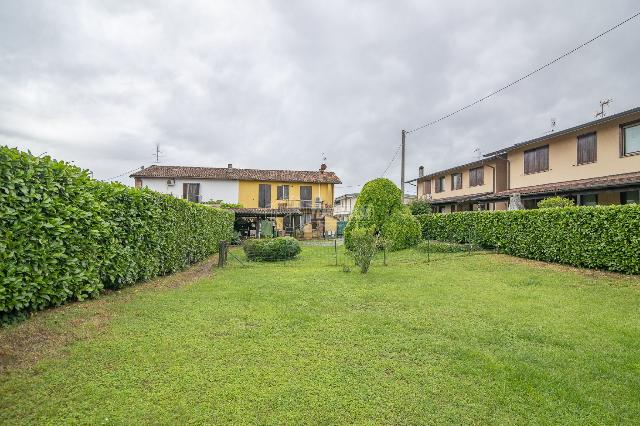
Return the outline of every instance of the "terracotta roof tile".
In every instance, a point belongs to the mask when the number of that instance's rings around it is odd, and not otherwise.
[[[225,168],[197,167],[171,166],[160,166],[154,165],[130,175],[130,177],[177,178],[211,179],[222,180],[247,180],[292,182],[315,183],[329,183],[340,184],[341,182],[338,176],[333,172],[281,170],[272,170]]]

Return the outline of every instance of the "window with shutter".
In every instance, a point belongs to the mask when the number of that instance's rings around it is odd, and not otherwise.
[[[429,180],[427,180],[423,182],[423,193],[426,194],[431,194],[431,181]]]
[[[594,132],[584,135],[578,136],[577,141],[577,163],[578,165],[596,162],[597,160],[597,142],[596,133]]]
[[[442,192],[444,191],[445,183],[445,177],[440,177],[436,179],[435,186],[435,192],[437,193]]]
[[[524,154],[524,173],[527,174],[542,172],[549,170],[549,145],[544,146],[525,151]]]
[[[280,200],[288,200],[289,198],[289,186],[287,185],[279,185],[281,186],[277,186],[277,199]]]
[[[183,183],[183,199],[187,199],[189,201],[196,202],[200,202],[200,193],[199,191],[200,187],[200,183]]]
[[[457,190],[462,188],[462,174],[460,173],[455,173],[451,175],[451,184],[452,190]]]
[[[258,208],[271,208],[271,184],[259,184],[259,193]]]
[[[484,167],[478,167],[476,168],[470,169],[469,174],[469,186],[479,186],[484,185]]]

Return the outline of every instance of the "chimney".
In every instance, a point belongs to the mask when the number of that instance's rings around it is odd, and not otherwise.
[[[323,173],[325,173],[323,172],[327,169],[327,165],[323,163],[324,164],[321,164],[320,168],[320,172]]]
[[[228,163],[228,167],[229,169],[233,168],[232,165],[232,163]]]
[[[420,166],[418,170],[418,177],[423,177],[424,175],[424,166]]]

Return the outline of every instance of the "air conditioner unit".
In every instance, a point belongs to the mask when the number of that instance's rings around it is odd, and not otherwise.
[[[167,186],[174,186],[175,184],[175,179],[168,179],[167,182]]]

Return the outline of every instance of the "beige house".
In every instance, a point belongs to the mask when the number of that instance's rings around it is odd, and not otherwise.
[[[482,160],[426,175],[420,169],[417,184],[419,197],[431,199],[434,208],[441,212],[462,211],[476,209],[506,209],[511,197],[516,194],[520,195],[525,208],[535,208],[538,201],[549,196],[559,195],[574,199],[578,205],[597,205],[639,203],[640,192],[640,107],[616,114],[517,144],[485,155]]]

